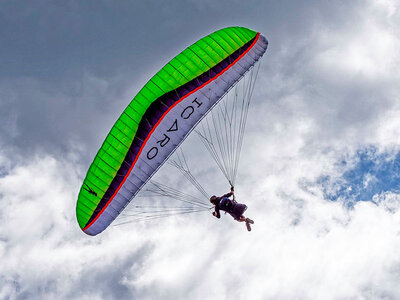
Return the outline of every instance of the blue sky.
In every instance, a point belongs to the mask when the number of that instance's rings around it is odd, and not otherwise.
[[[0,0],[0,299],[238,299],[399,299],[400,241],[398,233],[400,222],[399,164],[400,156],[400,8],[397,0],[338,1],[123,1],[59,1],[42,0],[33,2]],[[256,221],[250,234],[242,225],[224,215],[218,220],[209,213],[113,227],[93,239],[83,234],[76,223],[75,208],[78,192],[89,165],[109,130],[124,108],[151,76],[176,54],[200,38],[218,29],[234,25],[245,26],[263,33],[269,40],[269,46],[262,63],[249,115],[236,188],[237,199],[248,205],[247,215]],[[184,146],[198,178],[210,194],[226,192],[225,181],[195,138],[188,138]],[[160,169],[159,178],[182,186],[184,179],[166,169]]]
[[[354,156],[342,160],[337,163],[338,169],[344,170],[342,175],[338,178],[332,178],[328,176],[323,176],[317,181],[320,185],[329,187],[325,192],[325,197],[330,200],[336,201],[340,198],[346,205],[353,206],[356,201],[370,201],[374,202],[374,195],[381,194],[387,192],[399,193],[400,189],[400,153],[379,153],[375,147],[370,147],[357,150]]]

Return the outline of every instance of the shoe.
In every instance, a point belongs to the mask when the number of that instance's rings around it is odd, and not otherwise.
[[[251,227],[249,222],[246,221],[246,226],[248,231],[251,231]]]
[[[246,222],[251,223],[249,224],[254,224],[254,221],[249,218],[246,218]]]

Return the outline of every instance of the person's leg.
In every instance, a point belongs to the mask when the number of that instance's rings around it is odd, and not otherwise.
[[[246,220],[247,219],[243,216],[242,216],[238,219],[236,220],[239,222],[245,222]]]
[[[248,218],[246,218],[246,217],[242,215],[239,219],[236,220],[239,222],[247,222],[251,224],[254,224],[254,221],[252,219]]]
[[[252,231],[251,230],[250,222],[248,222],[248,218],[246,218],[246,217],[242,215],[239,219],[235,219],[239,222],[245,222],[246,227],[248,231]]]

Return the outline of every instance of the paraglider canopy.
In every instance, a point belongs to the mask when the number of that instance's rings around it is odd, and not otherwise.
[[[263,56],[268,44],[266,38],[259,33],[243,27],[229,27],[215,32],[201,39],[177,55],[150,79],[125,109],[112,128],[98,152],[87,173],[78,197],[76,212],[79,225],[84,232],[90,235],[95,235],[107,228],[176,149],[200,121],[215,105],[248,71]]]

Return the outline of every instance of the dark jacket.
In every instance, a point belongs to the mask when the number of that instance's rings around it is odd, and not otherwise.
[[[215,216],[218,218],[220,218],[220,210],[230,213],[235,203],[235,201],[228,198],[234,194],[231,192],[228,193],[221,196],[222,197],[217,197],[215,201],[214,200],[215,210]]]

